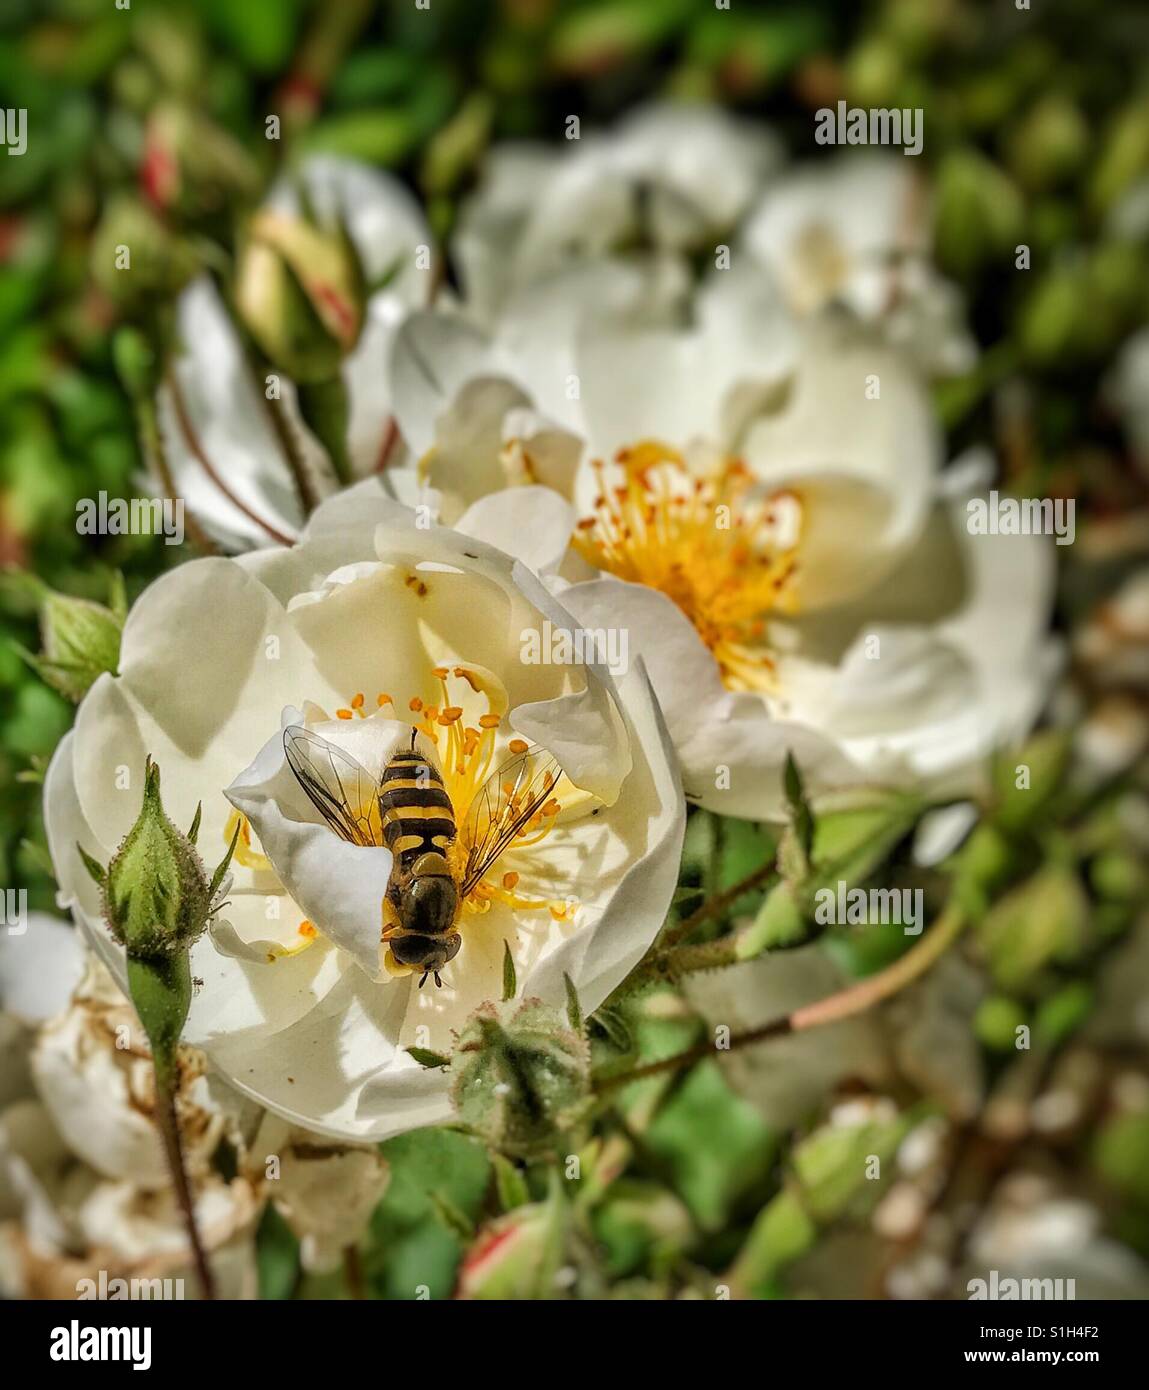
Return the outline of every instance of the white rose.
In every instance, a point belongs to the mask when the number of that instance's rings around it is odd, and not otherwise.
[[[447,1077],[414,1061],[408,1047],[450,1051],[453,1034],[481,1002],[501,995],[505,949],[512,954],[520,993],[562,1003],[569,975],[586,1010],[595,1008],[641,957],[662,924],[676,880],[685,812],[663,727],[640,666],[617,678],[596,666],[524,664],[522,635],[546,622],[568,627],[571,620],[527,570],[484,544],[446,530],[425,528],[369,482],[331,499],[314,515],[298,547],[186,564],[146,590],[125,625],[119,675],[96,681],[50,766],[45,789],[46,826],[63,898],[121,981],[124,961],[101,920],[98,892],[81,865],[76,842],[104,862],[136,816],[144,758],[149,752],[163,769],[165,809],[183,826],[203,801],[200,848],[224,845],[242,807],[246,820],[226,915],[192,950],[192,973],[203,980],[184,1033],[234,1086],[294,1123],[337,1137],[375,1139],[448,1118]],[[414,723],[428,764],[439,761],[461,827],[479,776],[528,743],[555,757],[562,773],[533,818],[473,887],[460,918],[461,950],[442,970],[443,988],[420,989],[417,975],[398,973],[394,945],[380,939],[393,855],[384,847],[351,843],[330,828],[285,761],[283,729],[303,725],[354,757],[376,778],[390,750],[409,746]],[[371,816],[371,794],[358,809]]]
[[[814,792],[873,779],[951,794],[969,789],[988,750],[1028,729],[1044,700],[1054,656],[1045,635],[1052,595],[1052,548],[1043,537],[969,534],[966,497],[985,480],[979,466],[941,472],[941,439],[925,388],[905,357],[852,322],[822,316],[798,332],[751,270],[716,273],[698,294],[695,322],[686,328],[657,327],[569,307],[566,337],[516,330],[485,335],[446,314],[415,314],[399,333],[391,369],[397,415],[419,465],[412,473],[457,528],[515,554],[539,573],[586,630],[624,632],[645,661],[683,767],[687,796],[718,812],[758,819],[782,815],[781,768],[792,751]],[[553,285],[545,321],[555,325]]]
[[[501,145],[490,154],[478,189],[463,209],[454,248],[468,310],[482,319],[497,313],[517,292],[533,287],[564,266],[622,254],[628,245],[670,256],[706,248],[733,231],[781,159],[777,143],[763,127],[744,122],[715,107],[666,103],[640,108],[606,133],[580,130],[579,138],[548,145],[529,143]]]

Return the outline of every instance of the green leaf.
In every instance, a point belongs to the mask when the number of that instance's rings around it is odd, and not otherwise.
[[[1006,830],[1017,832],[1031,826],[1049,805],[1059,788],[1068,768],[1072,747],[1071,732],[1064,729],[1042,730],[1013,753],[1000,755],[994,762],[994,784],[997,800],[995,819]]]
[[[413,1300],[425,1289],[431,1299],[447,1299],[452,1293],[465,1242],[444,1222],[444,1201],[471,1223],[477,1223],[489,1190],[491,1165],[483,1144],[448,1129],[428,1128],[403,1134],[379,1146],[391,1170],[391,1182],[372,1219],[371,1237],[364,1254],[364,1267],[373,1292],[382,1298]]]
[[[1043,1002],[1036,1015],[1034,1031],[1037,1039],[1042,1045],[1053,1047],[1059,1046],[1081,1027],[1089,1017],[1094,1007],[1095,995],[1093,987],[1087,981],[1075,981],[1066,985],[1050,998]]]
[[[450,1065],[450,1057],[431,1050],[413,1046],[406,1049],[409,1055],[425,1068],[432,1069],[444,1067]]]
[[[444,1193],[434,1191],[430,1193],[430,1198],[435,1210],[446,1227],[464,1241],[469,1241],[475,1234],[475,1225],[462,1210]]]
[[[290,1298],[299,1273],[299,1242],[272,1204],[268,1202],[260,1221],[256,1241],[259,1296],[261,1300],[284,1300]]]
[[[793,885],[784,881],[773,887],[762,902],[751,928],[738,942],[737,953],[740,959],[752,959],[764,951],[795,945],[804,940],[808,932],[808,922],[805,912],[796,899]]]
[[[977,935],[995,982],[1003,991],[1012,992],[1036,985],[1041,971],[1054,962],[1068,964],[1078,959],[1087,944],[1090,918],[1089,901],[1074,870],[1055,864],[1045,866],[998,901],[977,926]]]
[[[805,1253],[817,1239],[818,1229],[795,1192],[784,1190],[765,1207],[756,1219],[736,1260],[723,1280],[740,1296],[762,1296],[767,1292],[769,1284],[781,1270]]]
[[[564,983],[567,1000],[567,1017],[572,1029],[581,1033],[583,1025],[583,1018],[580,1003],[575,985],[568,974],[564,973]]]
[[[753,1192],[768,1172],[778,1141],[752,1106],[732,1092],[715,1063],[709,1062],[695,1067],[660,1110],[644,1136],[648,1145],[668,1164],[674,1178],[674,1188],[706,1230],[718,1230],[739,1200]]]
[[[507,1002],[515,997],[517,989],[517,975],[513,956],[510,949],[509,941],[505,939],[504,942],[502,999]]]

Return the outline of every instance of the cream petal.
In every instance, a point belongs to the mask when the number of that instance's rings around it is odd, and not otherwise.
[[[26,931],[20,936],[11,936],[0,955],[0,1008],[28,1022],[40,1021],[62,1011],[84,971],[84,951],[81,939],[71,924],[40,912],[31,912],[28,917]]]
[[[522,995],[543,997],[557,1004],[563,1000],[565,975],[575,983],[584,1011],[593,1011],[632,970],[660,930],[667,903],[677,879],[686,816],[668,734],[653,695],[645,670],[638,663],[620,682],[630,729],[633,764],[622,789],[621,826],[636,822],[645,835],[645,853],[637,851],[603,907],[584,930],[570,933],[557,948],[528,972],[522,986]]]
[[[389,375],[396,418],[404,440],[418,459],[435,444],[435,426],[463,386],[475,377],[498,374],[490,343],[482,332],[454,315],[424,311],[411,314],[396,334],[392,348]]]
[[[686,616],[663,593],[610,578],[573,585],[562,592],[561,601],[584,627],[618,626],[629,632],[631,650],[643,657],[680,761],[687,798],[720,814],[772,820],[785,816],[782,774],[788,751],[795,755],[812,788],[850,785],[860,779],[860,770],[819,730],[795,720],[774,717],[762,696],[726,690],[715,662]]]
[[[611,457],[618,448],[645,438],[656,438],[681,448],[699,437],[730,448],[753,407],[776,391],[793,366],[795,346],[790,321],[779,305],[769,283],[741,268],[715,273],[697,298],[697,326],[682,330],[622,326],[608,321],[587,323],[578,342],[577,370],[588,442],[594,455]]]
[[[800,495],[809,486],[813,556],[802,558],[801,594],[804,608],[837,602],[879,581],[918,537],[926,522],[941,461],[941,438],[929,399],[920,380],[897,353],[837,323],[809,331],[787,404],[778,413],[757,420],[747,433],[744,452],[747,463],[762,481],[780,487],[793,486]],[[851,502],[866,498],[866,529],[860,533],[855,519],[851,525]],[[852,492],[835,506],[833,479],[853,479]],[[836,554],[837,560],[824,583],[816,562]],[[880,394],[875,400],[867,395],[876,387]]]
[[[444,520],[452,524],[460,511],[477,499],[505,487],[508,480],[501,458],[507,416],[527,403],[528,398],[518,386],[502,378],[482,376],[467,382],[439,417],[433,448],[421,469],[427,481],[442,497],[445,505]]]
[[[59,887],[58,905],[77,914],[77,920],[88,919],[98,921],[101,915],[101,892],[84,867],[76,848],[78,843],[102,864],[108,862],[115,847],[115,841],[98,836],[83,814],[75,786],[74,757],[77,733],[70,731],[58,744],[45,776],[43,805],[46,836]]]
[[[262,847],[291,896],[311,921],[375,980],[383,977],[380,949],[382,903],[390,878],[393,856],[387,848],[351,844],[334,835],[305,795],[286,762],[283,733],[277,733],[261,750],[252,765],[237,777],[227,790],[228,799],[249,819]],[[338,730],[322,725],[314,731],[332,743],[338,739]]]
[[[152,1119],[132,1102],[129,1067],[111,1045],[93,1046],[91,1038],[83,1036],[83,1017],[75,1010],[47,1027],[40,1035],[33,1056],[33,1070],[38,1090],[68,1147],[105,1177],[128,1179],[142,1187],[155,1190],[167,1186],[170,1178],[159,1133]],[[144,1061],[142,1071],[146,1074],[149,1065]]]
[[[1046,537],[974,536],[967,531],[965,500],[959,495],[935,506],[921,542],[883,582],[853,605],[828,612],[803,629],[803,644],[818,666],[797,654],[782,679],[792,691],[796,712],[836,734],[850,757],[876,774],[929,782],[938,792],[958,793],[975,788],[980,764],[993,748],[1027,733],[1047,697],[1059,652],[1046,635],[1054,584],[1053,548]]]
[[[175,387],[164,386],[158,400],[170,466],[179,494],[213,537],[232,550],[267,545],[297,534],[303,522],[298,500],[261,392],[249,370],[239,337],[209,277],[196,279],[177,301],[178,351],[173,364]]]
[[[534,486],[508,489],[493,493],[477,501],[459,518],[455,529],[489,544],[520,561],[536,574],[545,575],[556,572],[565,557],[575,522],[575,510],[562,496],[548,488]]]
[[[148,602],[135,605],[124,628],[119,679],[104,676],[93,688],[77,715],[76,787],[87,818],[114,846],[135,820],[144,756],[150,752],[160,766],[165,810],[176,824],[187,827],[202,800],[203,817],[200,847],[206,858],[225,847],[224,826],[229,812],[222,791],[267,738],[266,709],[278,710],[303,696],[329,701],[334,694],[315,668],[289,617],[262,584],[231,560],[211,559],[191,562],[156,581],[148,592]],[[172,634],[177,633],[185,662],[173,680]]]

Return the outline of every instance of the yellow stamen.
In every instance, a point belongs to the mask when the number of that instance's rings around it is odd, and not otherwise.
[[[789,614],[796,610],[798,497],[789,493],[767,493],[738,459],[727,459],[705,475],[695,478],[681,454],[656,440],[645,440],[617,452],[611,482],[622,472],[621,486],[603,487],[591,515],[578,522],[571,543],[594,567],[663,592],[684,612],[716,659],[725,684],[731,689],[768,691],[774,688],[774,664],[764,644],[765,620],[772,614]],[[599,459],[595,467],[603,477],[607,466]]]

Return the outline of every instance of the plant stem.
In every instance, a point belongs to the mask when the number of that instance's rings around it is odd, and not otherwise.
[[[772,860],[764,864],[731,887],[715,894],[702,903],[689,917],[663,935],[658,953],[661,956],[687,938],[701,925],[720,916],[741,897],[766,883],[775,874],[775,866]]]
[[[931,931],[904,955],[885,969],[836,993],[759,1027],[731,1037],[726,1050],[734,1050],[844,1019],[862,1012],[898,992],[926,972],[957,939],[968,920],[958,906],[950,904]],[[595,1088],[602,1094],[664,1072],[677,1070],[714,1055],[716,1051],[713,1042],[707,1041],[672,1056],[605,1079]]]
[[[177,1198],[184,1218],[185,1228],[204,1299],[213,1300],[217,1297],[214,1278],[201,1240],[195,1215],[193,1194],[187,1172],[175,1101],[176,1087],[176,1070],[174,1062],[162,1063],[157,1057],[155,1065],[156,1093],[156,1120],[162,1136]]]
[[[165,496],[170,500],[182,502],[174,481],[164,444],[154,400],[150,397],[139,397],[133,401],[141,450],[146,463],[157,479]],[[218,549],[202,529],[191,512],[187,511],[185,519],[186,530],[193,541],[204,553],[211,555],[218,554]]]
[[[291,538],[255,512],[230,488],[209,459],[195,430],[176,374],[174,370],[169,373],[167,381],[177,421],[186,444],[212,483],[224,496],[228,502],[279,544],[288,545],[292,543]]]
[[[357,1244],[353,1243],[345,1247],[343,1253],[343,1265],[345,1281],[349,1296],[353,1300],[363,1300],[367,1298],[361,1254]]]
[[[282,450],[290,472],[304,519],[309,518],[319,504],[319,498],[291,422],[287,417],[282,399],[269,400],[265,398],[265,404],[269,420]]]

